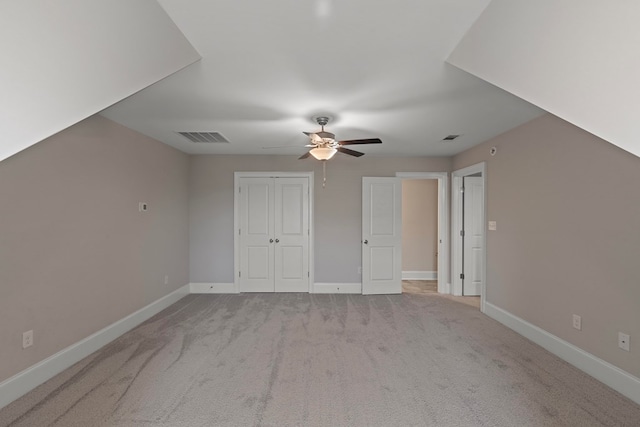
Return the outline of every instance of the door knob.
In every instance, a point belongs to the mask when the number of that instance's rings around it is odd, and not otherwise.
[[[364,244],[368,244],[368,240],[364,240],[363,242]]]
[[[270,239],[269,242],[272,243],[275,241],[272,239]]]
[[[276,238],[275,241],[277,243],[279,243],[279,239]]]

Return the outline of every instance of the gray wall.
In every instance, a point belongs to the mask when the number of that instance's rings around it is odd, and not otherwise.
[[[188,155],[96,115],[1,162],[0,169],[0,381],[5,379],[101,329],[188,283]],[[22,350],[22,332],[34,329],[35,346]],[[138,213],[138,201],[149,202],[150,212]],[[169,275],[169,285],[164,284],[164,275]]]
[[[434,179],[404,179],[402,185],[402,271],[437,271],[438,209],[438,181]]]
[[[395,176],[395,172],[435,172],[450,171],[451,158],[395,158],[367,156],[354,158],[338,154],[327,165],[327,187],[322,189],[322,170],[321,163],[312,159],[297,160],[297,156],[192,156],[190,172],[190,278],[192,282],[233,283],[233,210],[234,206],[233,187],[234,171],[315,171],[314,225],[315,229],[315,282],[352,283],[362,281],[357,269],[361,264],[361,232],[362,176]]]
[[[454,157],[454,170],[482,161],[487,161],[487,220],[497,220],[497,231],[487,231],[487,301],[615,365],[640,378],[640,360],[634,338],[640,339],[640,189],[640,159],[552,115],[546,115]],[[617,345],[618,330],[631,334],[632,352],[621,351]],[[572,317],[574,313],[582,316],[582,332],[572,328]],[[494,158],[489,155],[491,145],[499,150]]]

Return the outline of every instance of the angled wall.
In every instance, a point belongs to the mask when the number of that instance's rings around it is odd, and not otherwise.
[[[640,359],[632,337],[640,337],[640,244],[640,159],[552,115],[548,114],[455,156],[452,163],[455,170],[484,161],[487,168],[487,221],[497,221],[497,231],[487,231],[487,302],[520,318],[612,364],[640,379]],[[631,334],[631,353],[618,349],[618,331]],[[572,328],[572,314],[582,316],[582,331]],[[491,156],[489,152],[491,146],[497,147],[497,155]]]
[[[0,163],[0,327],[0,382],[79,341],[188,283],[188,155],[99,116],[93,116]],[[34,330],[34,346],[22,350],[22,332]],[[149,210],[143,213],[138,211],[139,201],[148,202]]]
[[[640,128],[637,124],[640,107],[640,56],[637,52],[640,45],[640,27],[637,22],[640,15],[640,2],[627,0],[610,2],[604,1],[566,0],[560,2],[553,0],[493,0],[448,58],[448,62],[513,94],[591,133],[636,155],[640,155]]]
[[[53,2],[45,0],[5,0],[0,3],[0,120],[0,161],[78,122],[198,60],[200,56],[155,0],[62,0]]]

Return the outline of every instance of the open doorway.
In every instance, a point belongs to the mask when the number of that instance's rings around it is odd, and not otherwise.
[[[449,181],[447,172],[409,172],[405,173],[397,173],[396,176],[402,178],[402,268],[403,290],[415,293],[449,293],[451,288],[449,280],[448,226],[449,210]]]
[[[438,196],[437,204],[438,208],[437,267],[437,293],[450,293],[449,271],[449,183],[449,174],[445,172],[398,172],[395,177],[363,177],[362,208],[362,293],[367,295],[376,294],[397,294],[402,292],[402,179],[430,179],[437,180]]]
[[[402,180],[402,284],[403,292],[416,293],[437,293],[438,263],[438,181],[433,179],[412,179],[408,178]]]
[[[486,244],[485,211],[486,174],[484,162],[452,172],[452,273],[453,295],[479,299],[480,310],[484,312],[484,305],[486,289]]]

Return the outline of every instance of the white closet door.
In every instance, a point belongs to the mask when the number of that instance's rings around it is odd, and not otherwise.
[[[239,292],[309,292],[309,182],[307,178],[286,177],[280,178],[254,177],[250,178],[240,178],[239,201],[240,219],[239,240],[240,253]]]
[[[402,224],[401,213],[401,179],[395,178],[363,177],[362,236],[362,288],[363,294],[396,294],[402,292],[401,265]]]
[[[240,266],[239,288],[240,292],[274,292],[274,223],[273,212],[274,189],[273,178],[241,178],[240,183]]]
[[[309,194],[307,178],[276,178],[275,183],[275,269],[275,292],[309,292]]]

